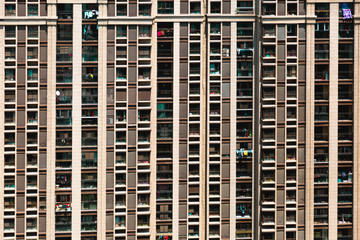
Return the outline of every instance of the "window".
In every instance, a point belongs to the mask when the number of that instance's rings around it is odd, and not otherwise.
[[[82,215],[81,218],[81,231],[96,231],[97,227],[97,215]]]
[[[15,219],[4,219],[4,231],[14,231]]]
[[[72,123],[72,111],[70,110],[56,110],[56,125],[71,125]]]
[[[16,36],[16,27],[14,26],[5,26],[5,38],[15,38]]]
[[[172,57],[173,55],[173,43],[171,42],[158,42],[158,57]]]
[[[139,26],[139,38],[146,37],[151,37],[151,26]]]
[[[150,58],[151,54],[151,47],[139,47],[139,53],[138,55],[140,59],[143,58]]]
[[[27,176],[27,187],[30,188],[36,188],[37,186],[37,176]]]
[[[37,81],[38,79],[38,70],[36,69],[28,69],[27,72],[27,80],[30,81]]]
[[[158,62],[158,77],[161,78],[172,78],[173,76],[173,64],[168,62]]]
[[[59,146],[64,147],[73,145],[72,144],[72,132],[70,131],[57,131],[56,134],[56,145]]]
[[[253,35],[253,24],[251,23],[237,23],[237,36],[240,37],[252,37]]]
[[[56,174],[56,189],[63,188],[71,188],[71,174]]]
[[[38,38],[38,26],[28,26],[28,38]]]
[[[353,48],[354,50],[353,44],[339,44],[339,58],[342,59],[353,59],[354,55],[354,51]]]
[[[16,58],[16,52],[15,48],[11,47],[10,49],[10,47],[6,47],[5,50],[5,60],[15,60]]]
[[[172,98],[173,92],[172,87],[172,83],[158,83],[157,93],[157,97],[160,98]]]
[[[28,16],[38,16],[38,5],[30,4],[28,6]]]
[[[67,231],[65,232],[71,231],[71,215],[65,215],[63,216],[55,216],[55,231],[58,232],[62,232]]]
[[[160,200],[171,200],[172,198],[172,185],[170,184],[157,184],[157,199]]]
[[[16,73],[15,69],[5,69],[5,81],[15,81]]]
[[[172,103],[158,103],[157,106],[157,118],[163,119],[168,118],[172,118],[173,114],[173,107]]]
[[[329,23],[316,23],[315,28],[315,38],[329,38]]]
[[[253,11],[253,1],[246,1],[240,0],[242,1],[237,1],[237,5],[236,12],[238,14],[251,14]]]
[[[36,47],[28,47],[27,58],[28,59],[37,59],[38,57],[38,48]]]
[[[97,173],[82,173],[81,176],[81,188],[88,188],[92,189],[93,188],[97,188]]]
[[[276,35],[276,29],[275,25],[264,25],[263,28],[263,36],[266,37],[275,37]]]
[[[98,47],[96,46],[83,46],[82,49],[82,61],[85,62],[91,62],[98,61]]]
[[[62,62],[66,61],[67,62],[71,62],[72,60],[72,47],[70,46],[57,46],[56,50],[56,61]]]
[[[83,15],[83,19],[96,19],[98,15],[98,8],[97,4],[83,4],[82,7]]]
[[[125,59],[127,56],[127,47],[117,47],[116,56],[117,59]]]
[[[220,34],[221,32],[221,24],[219,23],[210,23],[210,34]]]
[[[14,4],[5,4],[5,16],[16,16],[16,5]]]
[[[72,81],[72,68],[66,67],[57,67],[56,72],[56,82],[59,83],[71,83]]]
[[[190,34],[200,34],[201,30],[200,27],[200,23],[190,23]]]
[[[96,146],[97,144],[97,131],[82,131],[82,146]]]
[[[97,194],[82,194],[81,197],[81,210],[96,210],[97,208]]]
[[[56,153],[56,168],[70,168],[72,164],[71,165],[72,153],[70,152],[60,152]]]
[[[201,12],[201,2],[190,2],[190,14],[200,14]]]
[[[216,13],[220,14],[221,12],[221,2],[210,2],[210,13],[215,13],[216,15]]]
[[[174,2],[170,1],[158,1],[158,14],[173,14],[174,12]]]
[[[172,144],[158,144],[157,147],[157,158],[172,158],[172,152],[173,152],[172,148]]]
[[[117,32],[117,37],[125,37],[126,39],[127,35],[127,27],[125,26],[117,26],[116,30]]]
[[[98,68],[96,67],[83,67],[82,70],[82,82],[85,83],[96,83],[98,80]]]
[[[126,216],[116,216],[115,219],[115,227],[117,228],[122,227],[120,228],[126,227]]]
[[[72,4],[57,4],[57,15],[59,19],[72,19]]]
[[[252,77],[253,74],[252,69],[252,62],[243,61],[239,61],[238,63],[237,61],[237,77]]]
[[[37,228],[37,219],[35,218],[28,218],[26,221],[26,230],[36,230]]]
[[[268,3],[264,3],[263,6],[263,15],[276,15],[276,4]]]
[[[98,40],[98,26],[96,25],[83,25],[82,38],[85,41],[94,40]]]
[[[97,104],[98,100],[98,89],[96,88],[83,88],[82,91],[82,104]]]
[[[58,212],[67,212],[71,211],[71,195],[56,195],[56,200],[55,211]]]
[[[329,18],[330,13],[329,4],[330,3],[316,3],[315,6],[315,15],[319,18]]]
[[[117,7],[117,16],[127,16],[127,5],[125,4],[118,4]]]
[[[151,5],[149,4],[139,4],[139,16],[151,16]]]
[[[173,134],[173,125],[171,124],[157,124],[157,138],[160,139],[171,139]]]

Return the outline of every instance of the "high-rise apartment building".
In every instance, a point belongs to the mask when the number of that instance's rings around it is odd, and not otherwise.
[[[157,0],[0,0],[0,239],[95,240],[271,240],[353,240],[360,239],[360,221],[357,207],[360,203],[359,184],[360,104],[360,1],[292,0]]]

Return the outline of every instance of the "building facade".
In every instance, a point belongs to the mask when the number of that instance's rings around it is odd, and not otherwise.
[[[227,239],[231,240],[360,239],[358,212],[359,165],[357,161],[360,132],[359,126],[360,1],[292,0],[211,0],[207,1],[193,0],[0,0],[0,239],[96,240],[144,240]]]

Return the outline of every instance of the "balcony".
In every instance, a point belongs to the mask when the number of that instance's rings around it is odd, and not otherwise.
[[[55,216],[55,232],[70,232],[71,230],[71,216]]]
[[[57,132],[56,135],[56,146],[63,147],[67,147],[72,146],[72,132]]]
[[[58,4],[57,7],[57,13],[58,19],[68,19],[68,20],[72,19],[72,4]]]
[[[347,162],[345,161],[352,162],[353,160],[353,147],[349,146],[339,146],[338,149],[338,160],[340,161]]]
[[[315,168],[314,173],[314,183],[328,183],[328,168]]]
[[[98,159],[97,158],[97,152],[82,152],[81,164],[82,168],[96,168],[97,166]]]
[[[327,106],[315,106],[315,118],[314,116],[315,121],[328,121],[329,119],[329,107]]]
[[[151,16],[151,5],[149,4],[143,4],[139,5],[139,16]]]
[[[158,1],[158,14],[173,14],[174,12],[174,2],[162,1]]]
[[[352,183],[353,181],[353,177],[352,168],[339,168],[338,175],[338,183]]]
[[[96,46],[83,46],[82,49],[82,62],[97,62],[98,60],[98,47]]]
[[[82,134],[82,146],[97,146],[97,131],[83,131]]]
[[[250,23],[241,22],[237,23],[237,37],[253,37],[253,25],[254,24]]]
[[[15,81],[16,78],[16,74],[15,69],[5,69],[5,81]]]
[[[251,1],[237,1],[236,13],[239,14],[252,14],[253,12],[253,2]]]
[[[98,8],[96,4],[83,4],[82,8],[83,18],[84,19],[97,19],[98,15]]]
[[[14,4],[5,4],[5,16],[8,17],[16,17],[16,5]]]
[[[97,229],[97,216],[95,215],[82,215],[81,218],[81,231],[96,231]]]
[[[349,23],[339,23],[339,37],[340,39],[347,38],[352,38],[354,37],[354,33],[353,24]]]
[[[70,46],[59,46],[57,47],[56,48],[56,61],[59,62],[71,62],[72,60],[72,55],[73,57],[72,51],[72,47]]]
[[[252,62],[248,62],[242,61],[241,62],[237,62],[237,77],[242,78],[252,77],[253,75]]]
[[[6,48],[5,49],[5,60],[16,60],[16,50],[17,49],[8,47]]]
[[[342,204],[352,203],[353,201],[353,191],[352,187],[339,187],[338,192],[338,202],[339,204],[344,203]]]
[[[329,23],[316,23],[315,28],[315,38],[321,39],[328,38],[329,38]]]
[[[81,188],[90,189],[98,188],[97,187],[97,173],[82,173],[81,176]]]
[[[338,208],[338,224],[351,224],[353,220],[352,218],[353,216],[353,209],[351,208]]]
[[[56,110],[56,125],[71,125],[72,123],[72,111],[70,110]]]
[[[354,52],[353,45],[351,44],[339,44],[339,59],[353,59],[354,57]]]
[[[56,174],[56,189],[71,188],[71,174]]]
[[[263,3],[263,15],[268,16],[272,16],[276,15],[276,4],[270,3]]]
[[[353,64],[339,64],[339,68],[338,75],[339,80],[344,80],[353,79],[353,66],[354,68]]]
[[[97,194],[82,194],[81,199],[81,210],[96,210],[97,208]]]

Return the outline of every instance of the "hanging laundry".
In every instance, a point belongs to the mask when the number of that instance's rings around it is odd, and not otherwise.
[[[342,9],[343,11],[343,19],[351,19],[352,17],[351,10],[349,9]]]

